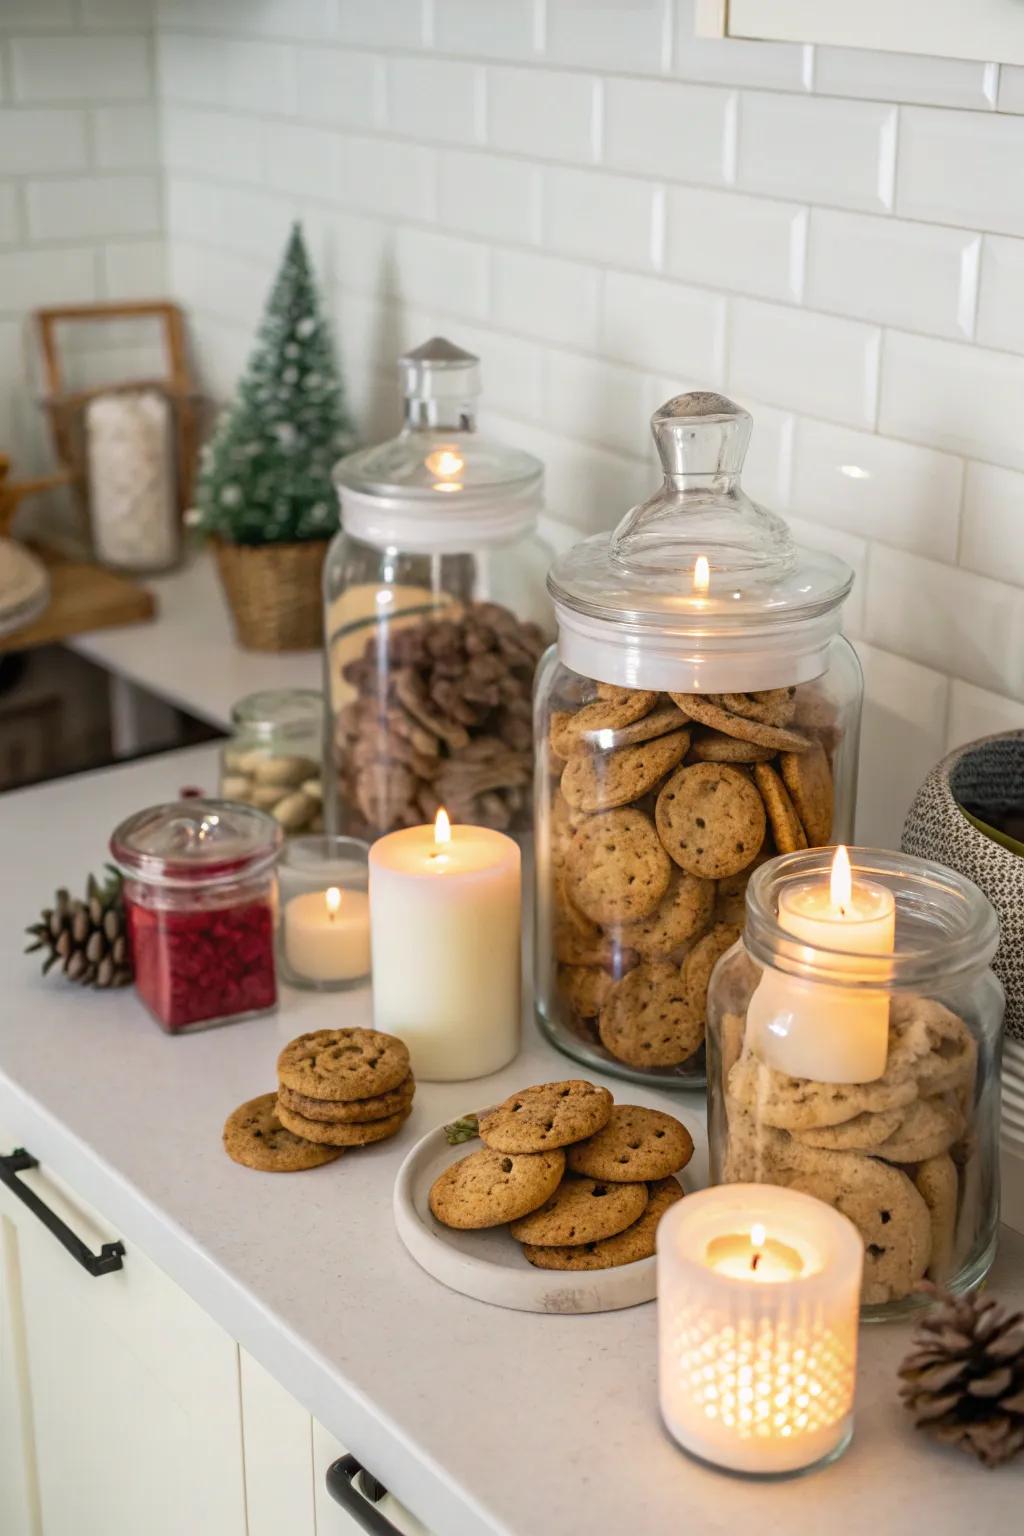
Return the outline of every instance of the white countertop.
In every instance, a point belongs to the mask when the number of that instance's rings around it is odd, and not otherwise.
[[[277,1016],[189,1037],[166,1038],[129,993],[76,993],[39,975],[35,957],[23,957],[21,930],[59,884],[73,882],[104,861],[107,832],[122,815],[211,775],[212,748],[206,747],[0,797],[0,841],[7,873],[0,896],[0,1122],[116,1224],[126,1243],[148,1253],[440,1536],[665,1536],[683,1529],[698,1536],[755,1531],[761,1536],[858,1536],[869,1530],[881,1536],[990,1536],[1016,1528],[1024,1487],[1024,1462],[993,1473],[915,1433],[897,1401],[895,1369],[907,1345],[908,1327],[892,1325],[863,1330],[855,1437],[845,1458],[808,1478],[764,1486],[717,1474],[688,1460],[663,1434],[656,1409],[655,1305],[600,1316],[554,1317],[504,1311],[468,1300],[435,1283],[407,1256],[394,1231],[390,1201],[395,1173],[409,1146],[430,1126],[530,1082],[578,1070],[543,1043],[529,1022],[522,1057],[498,1077],[467,1085],[420,1085],[411,1119],[398,1138],[306,1175],[275,1177],[237,1168],[220,1149],[221,1123],[236,1103],[274,1087],[275,1054],[297,1032],[331,1023],[369,1021],[367,994],[327,997],[286,993]],[[1012,1302],[1024,1303],[1024,1238],[1006,1232],[991,1288]]]

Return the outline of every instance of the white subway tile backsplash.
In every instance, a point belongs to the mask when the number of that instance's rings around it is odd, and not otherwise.
[[[436,204],[436,152],[415,144],[369,138],[347,138],[344,142],[342,179],[338,191],[342,199],[358,209],[418,220],[430,220],[434,216]]]
[[[612,529],[627,511],[654,489],[658,478],[650,465],[592,445],[579,443],[541,428],[485,411],[480,418],[482,429],[536,455],[545,463],[545,500],[549,516],[586,534]]]
[[[800,516],[787,515],[787,523],[797,544],[807,549],[825,551],[842,560],[854,573],[853,587],[842,608],[842,630],[851,640],[863,636],[865,624],[865,603],[869,544],[867,540],[856,537],[846,532]]]
[[[296,195],[330,196],[342,188],[345,144],[340,133],[327,129],[286,122],[272,122],[266,125],[266,180],[269,186],[281,192]]]
[[[439,155],[438,220],[444,227],[499,241],[517,244],[534,244],[540,239],[541,169],[522,161],[487,154],[449,150]]]
[[[623,177],[556,166],[543,169],[542,222],[544,244],[565,255],[586,257],[616,265],[649,269],[660,261],[655,218],[660,193],[652,184]]]
[[[486,317],[488,302],[488,254],[483,245],[432,232],[404,227],[397,231],[394,252],[397,294],[406,301],[429,306],[448,307],[452,313],[478,319]]]
[[[322,286],[326,288],[342,287],[369,295],[394,296],[397,284],[394,252],[396,233],[394,226],[360,215],[333,212],[323,205],[317,204],[302,209],[302,223]],[[286,227],[283,223],[274,238],[283,240]]]
[[[483,71],[481,67],[458,61],[411,57],[397,57],[389,61],[388,98],[389,123],[394,131],[412,138],[465,144],[481,141],[483,134]]]
[[[10,42],[10,63],[13,79],[13,95],[16,100],[31,102],[51,102],[91,100],[106,101],[144,97],[152,87],[146,39],[142,35],[64,36],[13,37]]]
[[[981,236],[961,230],[815,207],[811,213],[807,271],[806,303],[811,306],[930,334],[961,338],[972,334],[975,316]]]
[[[159,230],[161,222],[161,199],[158,179],[154,176],[119,175],[33,181],[26,186],[30,238],[41,240],[95,238],[111,235],[150,234]]]
[[[1024,416],[1024,372],[1018,357],[973,346],[895,332],[887,333],[883,357],[879,428],[884,433],[930,444],[962,455],[1024,468],[1024,440],[1019,429]]]
[[[167,225],[179,236],[192,243],[204,244],[237,254],[263,260],[269,265],[273,253],[282,248],[296,205],[286,197],[261,190],[229,187],[172,174],[166,182]]]
[[[688,182],[722,184],[732,178],[735,143],[737,97],[735,93],[710,87],[613,76],[604,83],[604,159],[610,167]]]
[[[644,368],[703,380],[710,386],[722,381],[724,355],[725,299],[705,291],[642,276],[610,272],[605,277],[601,338],[602,348],[608,357]]]
[[[460,318],[446,316],[443,323],[444,334],[456,344],[473,352],[480,358],[483,383],[482,403],[490,410],[509,414],[524,420],[541,420],[543,410],[543,369],[545,353],[536,343],[471,324]]]
[[[803,206],[728,192],[683,187],[668,189],[665,270],[682,280],[780,299],[799,299],[802,292],[808,211]]]
[[[695,0],[676,0],[674,72],[687,79],[795,91],[807,88],[810,78],[813,49],[802,44],[750,41],[743,39],[697,37],[694,30]]]
[[[153,0],[80,0],[81,20],[86,27],[116,27],[124,31],[139,27],[150,28],[154,22],[156,6]]]
[[[272,274],[264,265],[183,241],[176,241],[171,251],[170,276],[176,296],[190,308],[221,317],[229,322],[251,328],[255,326],[268,295]],[[194,322],[191,329],[202,331],[202,321]],[[280,253],[275,251],[272,259],[276,262]]]
[[[209,177],[221,177],[231,182],[262,182],[264,173],[264,133],[275,131],[276,125],[267,124],[256,118],[243,118],[217,112],[169,105],[163,112],[161,118],[162,152],[165,164],[173,170],[190,172]]]
[[[147,168],[158,169],[160,164],[159,120],[155,104],[97,107],[93,112],[93,138],[97,165],[104,170]]]
[[[988,235],[984,241],[981,265],[981,281],[977,318],[976,339],[980,344],[1024,353],[1024,240]]]
[[[899,848],[905,816],[916,793],[933,766],[944,756],[946,722],[949,705],[949,679],[943,674],[860,641],[857,648],[864,674],[865,696],[862,724],[856,827],[857,842],[871,846]]]
[[[971,462],[967,467],[963,514],[963,529],[960,551],[960,564],[970,570],[1024,587],[1024,474],[979,462]]]
[[[824,94],[887,101],[986,110],[994,107],[997,67],[978,62],[874,50],[824,46],[815,49],[814,70],[814,90]]]
[[[897,211],[909,217],[948,223],[961,227],[1024,235],[1024,178],[1019,174],[1024,157],[1024,119],[1000,113],[971,113],[912,107],[901,110]]]
[[[791,508],[802,516],[868,538],[952,563],[956,562],[963,477],[963,462],[953,456],[870,433],[858,432],[805,417],[797,421]]]
[[[740,100],[737,182],[742,188],[850,208],[884,212],[892,207],[895,166],[897,110],[894,106],[827,98],[744,92]]]
[[[158,39],[158,65],[162,89],[168,99],[179,103],[214,106],[278,115],[294,113],[298,105],[294,77],[292,51],[286,43],[247,39],[237,39],[168,33]],[[299,49],[299,56],[304,58],[309,50]]]
[[[103,276],[103,291],[106,297],[116,300],[160,298],[165,295],[167,286],[167,271],[166,248],[162,241],[131,240],[105,246],[102,253],[101,269]]]
[[[20,109],[12,107],[0,107],[0,175],[13,175],[71,171],[83,168],[89,163],[86,115],[83,111],[55,108]]]
[[[743,490],[755,500],[775,511],[783,511],[790,503],[793,439],[796,417],[743,395],[732,397],[752,414],[754,426],[742,471]]]
[[[597,359],[564,352],[549,351],[544,358],[544,420],[547,427],[572,438],[637,457],[646,456],[650,442],[649,422],[652,410],[649,382],[642,373]]]
[[[548,159],[591,162],[597,159],[599,82],[585,75],[537,69],[493,67],[486,71],[486,134],[488,144],[496,149]]]
[[[596,348],[598,337],[601,274],[588,265],[525,252],[496,249],[493,254],[491,299],[493,320],[500,327],[551,342],[584,349]]]
[[[347,43],[387,47],[414,48],[423,44],[425,0],[387,0],[383,3],[369,3],[365,0],[337,0],[338,12],[338,35]]]
[[[671,0],[629,0],[628,4],[609,5],[606,0],[546,0],[546,52],[551,59],[566,64],[627,72],[656,73],[667,67],[671,23],[670,12]]]
[[[947,752],[989,735],[1024,729],[1024,703],[953,678],[951,682],[950,710],[945,748]]]
[[[998,98],[998,107],[1000,111],[1014,113],[1024,113],[1024,66],[1003,64],[1000,68]]]
[[[388,0],[387,6],[366,6],[359,0],[260,0],[256,6],[249,0],[157,0],[157,24],[178,29],[204,29],[216,32],[287,38],[330,38],[337,34],[338,27],[337,6],[341,6],[343,15],[348,6],[353,5],[372,14],[397,6],[400,0]]]
[[[0,251],[0,314],[21,315],[27,310],[46,305],[89,301],[97,297],[96,262],[93,247],[65,247]]]
[[[301,48],[294,51],[294,84],[298,113],[302,118],[343,127],[363,129],[383,126],[386,98],[385,65],[384,59],[368,53],[347,51],[334,48]]]
[[[481,5],[478,0],[433,0],[433,45],[444,53],[510,59],[531,57],[536,51],[536,0],[503,0],[500,5]]]
[[[0,244],[12,244],[22,236],[22,223],[19,207],[17,192],[14,184],[10,182],[0,183]]]
[[[854,426],[871,428],[875,425],[880,331],[862,323],[743,299],[735,301],[732,312],[729,371],[729,386],[783,407]]]
[[[74,26],[75,14],[73,0],[5,0],[3,12],[4,29],[48,29]]]

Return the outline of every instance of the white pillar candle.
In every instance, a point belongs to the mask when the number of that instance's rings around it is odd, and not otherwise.
[[[719,1467],[750,1474],[775,1475],[801,1470],[840,1453],[851,1436],[863,1246],[859,1233],[846,1216],[804,1193],[769,1185],[727,1185],[690,1195],[667,1211],[658,1228],[659,1395],[662,1417],[673,1438],[688,1452]]]
[[[378,840],[369,851],[369,879],[373,965],[374,1027],[398,1035],[408,1044],[416,1077],[429,1081],[460,1081],[495,1072],[513,1058],[519,1046],[521,957],[520,922],[520,853],[515,841],[496,831],[469,826],[450,826],[442,811],[436,824],[396,831]]]
[[[305,892],[288,900],[284,908],[284,945],[286,962],[292,972],[311,981],[332,982],[356,980],[369,974],[371,961],[369,903],[366,892],[331,887],[324,891]]]
[[[804,882],[781,889],[777,919],[781,928],[814,951],[837,954],[836,971],[859,985],[837,985],[766,968],[748,1006],[747,1027],[756,1052],[767,1065],[792,1076],[824,1082],[867,1083],[882,1076],[887,1065],[889,1000],[885,990],[871,990],[864,984],[884,980],[876,961],[893,953],[895,937],[895,905],[893,893],[883,885],[853,877],[846,848],[837,848],[830,879]]]

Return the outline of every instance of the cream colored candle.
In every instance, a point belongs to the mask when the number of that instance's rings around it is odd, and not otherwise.
[[[369,974],[371,962],[369,901],[367,893],[330,886],[326,891],[305,892],[288,900],[284,908],[284,948],[287,965],[296,975],[315,982],[336,982],[359,979]]]
[[[841,1453],[851,1436],[863,1246],[858,1231],[845,1216],[805,1194],[771,1185],[727,1185],[690,1195],[667,1211],[658,1228],[659,1395],[662,1417],[673,1438],[688,1452],[714,1465],[749,1474],[774,1475],[801,1470]]]
[[[884,990],[869,990],[862,984],[882,975],[872,961],[892,954],[895,940],[895,903],[892,891],[880,884],[853,877],[847,852],[841,845],[836,851],[829,880],[810,881],[783,888],[779,902],[778,919],[780,927],[815,951],[842,953],[836,970],[861,986],[834,985],[767,968],[750,1001],[747,1018],[749,1036],[759,1057],[772,1067],[793,1076],[825,1082],[871,1082],[885,1072],[888,1046],[889,999]]]
[[[519,1047],[521,953],[520,922],[520,853],[515,841],[491,829],[450,824],[442,811],[436,824],[396,831],[376,841],[369,854],[369,884],[372,936],[374,1021],[376,1028],[398,1035],[408,1044],[416,1077],[430,1081],[458,1081],[493,1073],[513,1058]]]

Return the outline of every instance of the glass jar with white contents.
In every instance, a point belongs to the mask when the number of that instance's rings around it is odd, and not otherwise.
[[[231,710],[231,735],[221,749],[220,793],[223,798],[257,807],[271,816],[288,836],[321,832],[323,828],[322,764],[324,715],[322,694],[312,689],[281,689],[256,692],[238,701]]]

